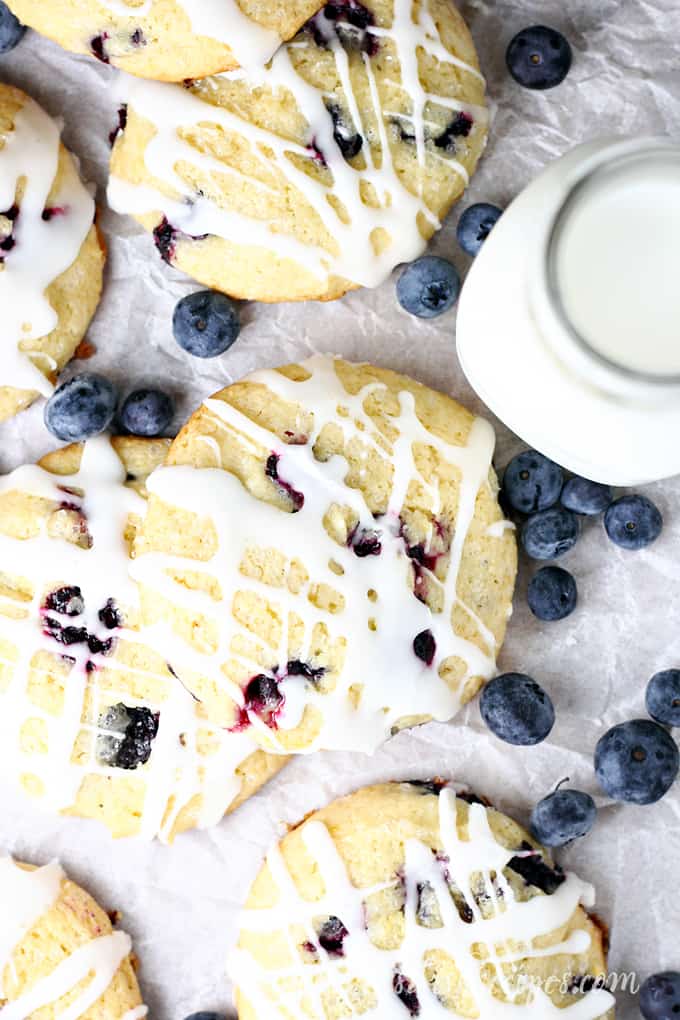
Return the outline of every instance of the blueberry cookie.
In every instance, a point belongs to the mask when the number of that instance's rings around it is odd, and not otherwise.
[[[397,264],[417,258],[469,180],[486,141],[485,87],[470,34],[450,0],[345,0],[327,4],[292,41],[281,48],[265,70],[236,72],[179,87],[147,82],[130,82],[127,115],[113,151],[108,200],[116,211],[132,214],[151,233],[162,258],[203,283],[237,297],[269,301],[336,298],[354,286],[378,286]]]
[[[9,1020],[51,1019],[60,1016],[90,1020],[116,1019],[139,1020],[148,1014],[142,1003],[135,972],[129,935],[113,928],[109,915],[84,890],[69,880],[56,861],[37,869],[0,855],[0,1015]]]
[[[492,428],[446,396],[389,371],[318,355],[302,364],[254,374],[207,400],[180,432],[163,467],[149,481],[149,509],[131,570],[140,585],[144,623],[168,628],[167,655],[171,667],[216,724],[251,737],[277,753],[328,748],[373,750],[397,729],[430,719],[449,720],[492,674],[510,613],[516,562],[515,537],[498,507],[496,478],[490,464],[495,440]]]
[[[594,902],[594,889],[572,873],[564,873],[515,821],[471,798],[461,799],[447,786],[400,783],[365,788],[311,815],[272,850],[252,887],[241,919],[239,942],[231,960],[239,1020],[304,1018],[314,1020],[371,1015],[386,1020],[419,1017],[518,1018],[613,1019],[613,998],[596,980],[606,972],[606,935],[585,910]]]
[[[103,244],[94,225],[95,203],[80,179],[76,161],[60,143],[60,128],[34,101],[15,88],[0,83],[0,303],[4,322],[0,342],[0,422],[21,410],[42,394],[49,397],[57,374],[72,357],[85,334],[100,297],[105,256]]]
[[[38,0],[9,0],[9,5],[21,21],[73,52],[87,54],[140,77],[173,82],[200,77],[241,66],[264,66],[285,39],[289,39],[321,7],[320,0]]]
[[[0,778],[12,781],[52,810],[102,820],[116,836],[138,835],[169,840],[183,829],[217,823],[225,812],[253,792],[284,763],[280,757],[269,758],[244,734],[226,734],[208,723],[204,713],[168,666],[163,634],[142,631],[136,586],[129,576],[129,551],[144,513],[143,480],[167,453],[168,441],[99,437],[82,446],[65,447],[44,459],[39,467],[25,466],[0,479]]]

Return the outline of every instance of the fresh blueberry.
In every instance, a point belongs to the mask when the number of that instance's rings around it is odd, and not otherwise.
[[[639,1002],[640,1012],[645,1020],[676,1020],[680,1012],[680,972],[674,971],[668,971],[655,974],[646,979],[640,990]]]
[[[444,313],[454,305],[460,293],[461,281],[457,270],[448,260],[435,256],[423,256],[412,263],[402,272],[397,282],[397,297],[402,307],[411,314],[423,318],[434,318]]]
[[[173,318],[173,330],[176,341],[187,352],[199,358],[212,358],[220,355],[230,348],[240,334],[240,322],[237,307],[227,296],[215,291],[205,290],[190,294],[180,300],[176,306]]]
[[[598,780],[605,792],[615,800],[643,804],[654,803],[664,796],[675,780],[680,764],[680,756],[676,745],[665,729],[656,722],[638,719],[622,723],[612,728],[600,738],[596,747],[595,758],[595,768]]]
[[[496,677],[487,684],[481,695],[480,707],[483,720],[492,732],[500,739],[515,745],[534,745],[545,739],[554,725],[555,713],[550,697],[535,681],[525,674],[508,673]]]
[[[162,435],[168,427],[175,411],[171,399],[164,391],[148,388],[133,391],[124,401],[119,416],[122,427],[129,433],[136,436],[151,437]]]
[[[604,512],[612,502],[612,492],[609,486],[579,477],[573,477],[565,483],[561,496],[561,504],[567,509],[582,515],[593,516]]]
[[[548,566],[540,569],[530,581],[528,591],[528,603],[531,610],[538,619],[545,621],[554,621],[563,619],[572,613],[577,603],[577,589],[575,580],[569,572],[557,566]]]
[[[82,441],[103,431],[109,426],[114,416],[117,399],[114,387],[107,379],[92,373],[84,373],[59,386],[45,405],[44,419],[47,429],[60,440],[73,443]]]
[[[524,524],[521,534],[521,540],[525,550],[531,558],[539,560],[549,560],[554,559],[568,552],[577,542],[580,532],[578,518],[570,511],[559,508],[553,508],[532,515]]]
[[[551,28],[539,24],[525,29],[516,34],[509,44],[506,53],[506,63],[511,76],[523,87],[536,90],[550,89],[560,84],[568,75],[572,62],[572,50],[568,41],[562,34]]]
[[[502,214],[502,210],[496,206],[488,203],[476,203],[467,208],[460,217],[457,228],[457,238],[460,245],[465,252],[472,256],[476,256],[481,249],[490,232]]]
[[[201,1011],[192,1014],[184,1019],[187,1020],[226,1020],[226,1018],[223,1014],[219,1014],[213,1011]]]
[[[4,54],[14,49],[21,40],[25,33],[26,29],[11,11],[4,2],[0,2],[0,55]]]
[[[535,450],[527,450],[515,456],[506,467],[503,480],[503,492],[510,506],[521,513],[529,514],[548,509],[557,504],[563,484],[563,470],[555,463]]]
[[[629,495],[616,500],[610,505],[605,514],[604,520],[606,532],[611,541],[622,548],[635,551],[648,546],[658,538],[663,526],[663,518],[657,507],[648,498],[638,495]]]
[[[559,789],[539,801],[533,809],[531,817],[531,830],[536,839],[545,846],[550,847],[562,846],[577,838],[585,836],[591,829],[595,821],[597,810],[593,798],[587,793],[572,789]]]
[[[648,683],[646,694],[646,705],[649,715],[658,722],[664,725],[674,727],[680,727],[680,669],[669,669],[655,674]]]

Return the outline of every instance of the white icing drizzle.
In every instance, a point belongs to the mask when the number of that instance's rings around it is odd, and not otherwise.
[[[405,842],[403,871],[390,882],[367,888],[354,887],[327,827],[315,819],[302,826],[303,842],[323,881],[324,892],[319,900],[303,900],[278,846],[267,855],[267,864],[278,896],[272,908],[245,910],[241,917],[241,931],[271,935],[278,932],[287,948],[285,963],[280,950],[263,965],[247,949],[237,947],[230,959],[230,972],[241,993],[257,1015],[273,1020],[304,1015],[312,1020],[324,1020],[324,994],[334,993],[349,1016],[357,1014],[349,993],[353,981],[374,991],[376,1004],[361,1011],[361,1017],[375,1016],[383,1020],[404,1020],[409,1011],[393,990],[395,973],[409,979],[418,996],[420,1020],[444,1020],[455,1015],[437,997],[425,974],[426,955],[439,949],[452,959],[475,1003],[479,1020],[551,1020],[596,1020],[613,1007],[613,995],[595,988],[565,1008],[557,1008],[543,989],[533,985],[526,1001],[527,986],[508,977],[502,966],[523,960],[587,952],[591,938],[585,930],[574,932],[568,940],[541,950],[533,941],[554,932],[569,921],[578,905],[593,906],[595,890],[571,872],[552,895],[537,895],[525,902],[517,899],[503,872],[515,853],[496,842],[484,807],[475,803],[469,806],[469,828],[466,840],[457,832],[457,798],[448,788],[439,794],[439,827],[449,877],[464,897],[473,920],[463,921],[452,898],[442,865],[429,847],[414,838]],[[376,891],[404,885],[404,937],[398,949],[380,949],[371,941],[366,925],[366,903]],[[329,954],[320,944],[314,920],[337,917],[348,932],[342,942],[342,956]],[[422,926],[417,917],[419,890],[428,882],[440,909],[441,927]],[[483,916],[475,897],[480,877],[485,897],[493,907],[493,916]],[[507,1001],[501,1001],[482,978],[482,972],[491,970]],[[301,951],[302,940],[314,947],[313,958]],[[472,949],[480,943],[486,949],[483,960]]]
[[[18,998],[0,1007],[0,1020],[27,1020],[42,1008],[58,1002],[89,976],[90,980],[74,1001],[59,1013],[60,1020],[78,1020],[106,991],[122,963],[131,951],[131,939],[121,931],[90,939],[62,960],[52,972],[34,984]],[[57,862],[32,870],[21,869],[10,857],[0,857],[0,1000],[7,996],[2,987],[3,976],[12,963],[13,953],[25,936],[58,901],[64,874]],[[146,1015],[146,1007],[141,1006],[127,1012],[121,1020],[135,1020]]]
[[[19,341],[41,339],[55,328],[58,318],[46,295],[46,290],[76,259],[94,220],[95,207],[93,199],[81,181],[76,171],[66,174],[58,194],[48,202],[58,169],[60,148],[60,127],[31,99],[26,97],[24,104],[16,115],[13,131],[4,136],[4,145],[0,152],[0,216],[15,208],[18,184],[24,180],[24,193],[12,224],[13,248],[0,253],[3,261],[0,265],[0,303],[3,313],[0,385],[36,391],[47,397],[53,390],[52,386],[26,351],[19,351]],[[40,352],[34,351],[40,367],[52,371],[57,365]],[[48,204],[55,212],[49,219],[42,219]]]
[[[456,158],[425,152],[426,105],[430,103],[486,120],[486,108],[427,92],[420,79],[418,60],[419,50],[479,78],[479,73],[445,48],[425,2],[414,5],[413,0],[395,0],[392,27],[369,29],[377,38],[390,40],[396,51],[401,81],[393,83],[413,100],[411,121],[420,171],[412,192],[405,186],[395,164],[388,137],[389,112],[383,109],[371,57],[362,54],[372,109],[362,111],[351,80],[348,56],[335,32],[323,29],[331,24],[322,12],[316,22],[327,37],[355,130],[363,137],[364,168],[355,168],[346,161],[334,136],[334,127],[323,92],[305,81],[296,70],[291,51],[315,45],[304,35],[281,47],[267,67],[224,75],[231,80],[243,80],[251,87],[291,92],[310,129],[308,147],[257,126],[239,114],[211,104],[180,87],[144,81],[129,81],[128,102],[136,113],[152,122],[156,130],[143,153],[148,172],[179,195],[173,200],[153,186],[132,183],[112,174],[108,191],[109,202],[116,211],[138,215],[160,211],[175,229],[195,238],[209,233],[235,244],[256,246],[297,262],[323,281],[335,276],[372,288],[384,281],[398,263],[414,260],[427,246],[418,223],[423,218],[434,229],[441,225],[422,197],[422,184],[429,159],[440,159],[467,184],[467,170]],[[334,242],[335,251],[319,250],[263,220],[220,206],[205,196],[198,196],[174,169],[180,161],[221,174],[244,176],[244,186],[267,191],[262,182],[198,151],[180,137],[180,131],[212,124],[246,139],[256,160],[271,170],[271,164],[310,205]],[[312,158],[312,143],[323,154],[332,183],[301,170],[298,157]],[[377,158],[367,142],[367,122],[371,118],[377,126],[380,154]],[[377,207],[367,205],[362,197],[369,184],[378,201]],[[390,238],[383,251],[376,252],[376,240]],[[339,211],[333,195],[345,212]]]
[[[227,44],[242,67],[261,66],[268,62],[281,44],[282,38],[274,31],[266,28],[246,16],[236,0],[174,0],[189,17],[193,33]],[[141,5],[133,6],[123,0],[99,0],[100,4],[118,16],[139,19],[153,14],[154,0],[146,0]]]
[[[67,585],[79,586],[86,607],[76,619],[58,618],[63,624],[74,624],[103,639],[114,634],[117,642],[146,646],[164,653],[153,632],[124,629],[105,631],[97,615],[110,598],[123,607],[137,605],[137,589],[128,574],[129,556],[123,533],[130,514],[143,515],[146,501],[125,484],[125,469],[106,436],[90,440],[85,446],[79,471],[71,476],[56,476],[38,466],[25,466],[0,479],[0,495],[16,490],[81,509],[91,542],[90,549],[48,535],[45,524],[36,536],[19,539],[0,533],[0,564],[5,575],[29,579],[33,595],[28,603],[0,594],[0,678],[6,677],[7,687],[0,686],[0,777],[17,781],[25,774],[37,776],[43,785],[42,801],[54,811],[73,807],[85,775],[141,775],[146,786],[140,833],[141,837],[169,839],[180,811],[200,793],[203,798],[198,824],[202,827],[217,824],[241,787],[235,770],[255,748],[246,735],[219,732],[197,715],[195,702],[178,681],[118,661],[116,656],[93,652],[86,643],[58,644],[45,628],[42,602],[48,592]],[[119,702],[161,713],[149,761],[130,774],[101,763],[95,755],[96,736],[104,732],[96,725],[105,688],[105,707]],[[40,650],[73,659],[65,684],[62,714],[52,715],[32,698],[28,677],[38,669],[33,659]],[[158,705],[134,696],[125,686],[135,674],[141,680],[164,684],[164,697]],[[22,744],[22,728],[29,719],[37,720],[46,735],[48,753],[30,753]],[[83,730],[92,734],[90,753],[77,762],[71,759],[75,740]],[[199,752],[199,742],[206,738],[216,750],[207,757]],[[119,672],[121,691],[111,690],[112,678]],[[86,697],[90,702],[90,716],[82,718]],[[98,676],[105,669],[106,683],[100,687]]]
[[[280,752],[286,749],[277,732],[297,726],[308,704],[323,715],[319,732],[303,751],[325,748],[373,750],[388,736],[397,719],[420,714],[446,721],[459,710],[464,683],[471,677],[491,678],[495,670],[496,640],[480,618],[458,597],[457,584],[462,555],[480,487],[487,486],[495,436],[489,423],[475,418],[465,447],[454,445],[428,431],[418,418],[412,393],[399,394],[400,414],[388,420],[399,433],[388,454],[363,402],[384,385],[375,381],[353,396],[345,390],[331,358],[317,355],[302,364],[311,378],[297,383],[274,371],[260,371],[248,377],[284,399],[314,411],[314,425],[304,445],[287,445],[223,401],[211,399],[204,403],[215,425],[235,435],[255,456],[277,455],[280,478],[304,495],[304,505],[293,515],[253,497],[230,472],[218,468],[162,467],[149,478],[148,489],[167,503],[212,519],[219,545],[211,561],[200,565],[187,558],[152,552],[134,558],[130,573],[172,604],[205,615],[219,635],[216,646],[199,651],[166,630],[167,657],[174,669],[190,687],[193,674],[203,676],[247,710],[247,720],[264,747]],[[460,471],[459,497],[445,580],[439,581],[429,569],[420,568],[428,583],[441,588],[443,611],[434,614],[408,587],[414,561],[408,557],[400,517],[410,482],[417,482],[426,493],[435,523],[442,504],[439,486],[420,475],[413,449],[422,443]],[[263,673],[262,658],[269,659],[273,677],[293,658],[314,665],[315,627],[327,627],[330,642],[345,639],[344,665],[332,691],[324,693],[302,675],[288,675],[280,684],[286,700],[274,730],[246,705],[244,691],[251,677]],[[346,486],[347,461],[339,455],[322,464],[312,452],[322,428],[331,422],[342,430],[346,443],[358,439],[394,466],[388,512],[376,521],[359,490]],[[247,548],[277,549],[285,553],[288,571],[293,560],[304,564],[309,579],[295,595],[285,583],[275,589],[241,573],[240,566]],[[341,546],[326,533],[322,520],[332,504],[351,508],[358,521],[358,531],[380,532],[381,554],[359,558],[351,547]],[[277,647],[267,647],[231,612],[235,592],[250,592],[269,605],[281,628]],[[221,602],[176,582],[169,573],[203,569],[219,580],[223,596]],[[344,607],[332,614],[315,606],[309,599],[318,585],[327,585],[344,599]],[[454,633],[451,620],[455,608],[464,611],[476,627],[486,650]],[[438,666],[453,655],[466,664],[465,675],[455,691],[438,675]],[[417,658],[412,646],[416,635],[429,630],[437,645],[431,666]],[[294,617],[305,625],[301,648],[290,648],[290,626]],[[227,679],[223,669],[226,662],[239,664],[240,684]],[[352,703],[352,686],[364,684],[358,707]]]

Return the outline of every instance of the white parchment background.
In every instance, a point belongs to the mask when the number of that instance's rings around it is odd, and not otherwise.
[[[522,564],[514,616],[499,667],[529,672],[548,688],[557,706],[558,722],[548,742],[535,749],[515,749],[497,742],[481,725],[476,703],[451,725],[432,724],[398,736],[371,758],[334,752],[298,759],[236,814],[211,831],[185,835],[171,848],[128,841],[114,843],[96,823],[52,818],[0,787],[0,848],[39,863],[58,854],[73,877],[87,885],[106,907],[121,909],[141,960],[143,992],[156,1020],[177,1020],[202,1007],[229,1010],[230,990],[224,974],[225,951],[235,937],[237,910],[267,846],[286,823],[363,784],[390,778],[450,775],[471,785],[523,821],[532,804],[565,776],[597,796],[601,809],[595,832],[560,855],[562,862],[596,883],[599,911],[612,928],[611,970],[640,973],[680,965],[680,783],[660,805],[644,808],[614,806],[598,795],[591,764],[596,739],[613,723],[644,713],[644,685],[657,669],[680,665],[680,478],[648,488],[667,518],[664,534],[649,550],[629,555],[611,545],[596,522],[563,562],[577,577],[581,604],[573,616],[558,624],[539,624],[525,606],[528,565]],[[545,163],[577,142],[605,133],[680,135],[680,3],[676,0],[468,0],[461,5],[475,35],[496,114],[488,150],[467,198],[506,204]],[[446,390],[481,409],[461,375],[454,350],[455,312],[428,324],[409,317],[396,306],[393,279],[375,291],[357,292],[331,306],[243,306],[243,336],[225,357],[205,364],[182,353],[173,341],[169,324],[176,300],[196,286],[160,262],[151,241],[131,220],[103,211],[110,253],[104,299],[89,334],[98,352],[86,365],[109,374],[124,390],[148,381],[168,388],[178,401],[177,426],[203,397],[254,368],[329,351],[395,368]],[[19,85],[65,122],[65,141],[81,157],[85,176],[105,191],[108,133],[115,121],[114,72],[89,60],[71,56],[31,34],[14,53],[0,60],[0,79]],[[565,31],[575,50],[575,65],[561,88],[541,95],[514,85],[504,69],[505,45],[516,30],[540,21]],[[0,428],[0,469],[7,470],[55,445],[41,426],[41,405]],[[465,270],[467,262],[455,243],[456,212],[431,246]],[[502,468],[520,444],[500,427],[496,463]],[[621,1020],[639,1016],[633,999],[624,993],[618,1001]]]

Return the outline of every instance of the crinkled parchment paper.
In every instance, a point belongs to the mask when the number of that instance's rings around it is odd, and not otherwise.
[[[547,743],[531,750],[504,746],[485,731],[475,702],[452,725],[432,724],[396,737],[371,758],[334,752],[299,758],[237,813],[213,830],[181,836],[172,848],[127,841],[115,843],[95,823],[53,818],[0,787],[0,848],[39,863],[58,854],[73,877],[87,885],[107,907],[121,909],[141,960],[143,992],[157,1020],[179,1020],[194,1009],[229,1008],[231,993],[224,972],[224,957],[236,934],[237,911],[264,852],[283,827],[336,796],[377,780],[440,774],[468,783],[523,821],[533,803],[565,776],[597,797],[601,809],[595,832],[560,855],[561,862],[596,883],[599,912],[612,927],[611,970],[641,974],[680,964],[680,890],[677,879],[680,856],[680,783],[660,805],[644,808],[612,806],[598,793],[591,764],[596,739],[614,722],[644,713],[644,685],[655,670],[680,664],[680,478],[648,488],[666,516],[665,532],[651,549],[630,555],[609,544],[599,523],[587,525],[584,538],[563,561],[579,581],[580,606],[572,617],[557,624],[539,624],[525,606],[528,564],[521,566],[515,613],[499,667],[529,672],[548,688],[557,706],[558,722]],[[680,3],[676,0],[467,0],[462,6],[476,39],[495,112],[488,152],[466,198],[506,204],[544,164],[578,142],[605,133],[680,135]],[[376,290],[355,293],[332,305],[244,305],[242,336],[227,356],[207,364],[186,356],[175,346],[169,325],[175,301],[195,285],[160,262],[151,241],[132,221],[105,211],[102,220],[110,251],[104,299],[88,336],[98,351],[85,367],[105,371],[124,389],[151,381],[167,388],[177,397],[178,425],[203,397],[253,369],[329,351],[391,367],[442,388],[483,411],[461,375],[454,348],[455,312],[428,324],[409,317],[396,306],[393,280]],[[114,72],[85,58],[72,57],[33,34],[0,63],[0,79],[19,85],[65,122],[65,142],[81,157],[84,174],[104,195],[109,131],[115,121]],[[504,48],[515,31],[539,21],[563,30],[574,46],[575,64],[566,82],[552,93],[531,93],[516,86],[504,70]],[[7,470],[50,449],[54,442],[42,428],[40,405],[0,428],[0,469]],[[455,242],[456,211],[431,246],[465,270],[467,263]],[[500,427],[496,463],[503,468],[519,442]],[[632,997],[620,995],[618,1016],[624,1020],[639,1016]]]

